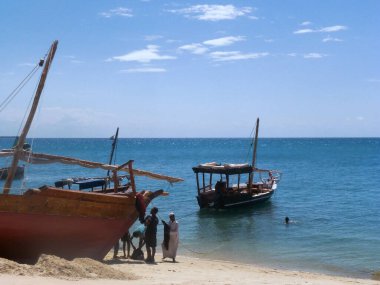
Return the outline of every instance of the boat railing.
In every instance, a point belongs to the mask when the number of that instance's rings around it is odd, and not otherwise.
[[[200,186],[199,191],[205,192],[210,191],[212,191],[212,185],[210,184],[203,187],[201,187]]]

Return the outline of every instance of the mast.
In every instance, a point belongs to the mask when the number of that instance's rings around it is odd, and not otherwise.
[[[8,175],[3,188],[3,193],[8,194],[11,188],[12,184],[16,171],[19,159],[20,153],[23,149],[24,143],[32,122],[42,93],[49,69],[52,62],[58,45],[58,41],[56,39],[52,44],[47,57],[44,68],[42,72],[38,86],[35,94],[32,106],[25,124],[23,129],[18,140],[17,144],[14,149],[14,154],[13,158],[12,163],[8,171]]]
[[[257,144],[258,140],[259,124],[259,118],[257,118],[256,127],[255,137],[253,153],[252,162],[252,167],[254,168],[256,167],[255,163],[256,165],[256,160]]]
[[[109,161],[109,165],[113,164],[112,163],[113,158],[114,154],[114,150],[115,150],[118,138],[119,127],[118,126],[115,134],[113,138],[113,140],[111,152]],[[107,171],[107,176],[109,176],[110,170]]]

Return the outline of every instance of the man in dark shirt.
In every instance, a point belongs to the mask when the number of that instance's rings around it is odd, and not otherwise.
[[[158,209],[154,206],[151,210],[151,215],[147,216],[145,220],[146,229],[145,232],[145,238],[147,254],[147,259],[145,261],[154,263],[155,261],[154,259],[156,250],[157,242],[157,226],[159,222],[158,218],[157,217]]]

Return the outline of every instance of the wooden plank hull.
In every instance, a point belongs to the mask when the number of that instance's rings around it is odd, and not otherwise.
[[[247,193],[241,193],[234,195],[225,195],[221,194],[211,193],[207,195],[198,195],[197,198],[200,208],[214,208],[218,209],[223,208],[234,208],[238,207],[251,206],[263,203],[270,199],[274,192],[274,190],[270,190],[270,191],[252,195]],[[209,192],[214,192],[213,190]]]
[[[35,215],[12,213],[0,213],[0,256],[5,258],[27,263],[35,263],[41,254],[50,254],[62,257],[69,260],[79,257],[86,257],[96,259],[102,259],[117,241],[128,229],[136,219],[137,214],[125,219],[109,219],[86,217],[70,217],[41,214],[33,214]]]
[[[29,190],[22,195],[0,195],[0,257],[28,263],[35,263],[41,254],[53,254],[68,259],[79,257],[87,257],[97,259],[102,259],[118,240],[138,218],[139,213],[136,208],[136,196],[132,193],[103,194],[60,189],[52,187],[42,187],[42,188]],[[143,192],[143,200],[146,206],[154,198],[160,195],[164,192],[160,190],[153,193],[149,191]]]

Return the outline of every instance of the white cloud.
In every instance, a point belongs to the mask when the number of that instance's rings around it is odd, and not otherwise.
[[[177,10],[171,10],[171,12],[183,14],[188,17],[194,18],[199,20],[208,21],[232,20],[238,17],[246,15],[252,12],[252,7],[243,7],[239,8],[232,5],[210,5],[204,4],[206,5],[195,5],[188,8],[181,9]]]
[[[162,68],[144,67],[140,68],[134,68],[123,70],[119,71],[121,72],[132,73],[157,73],[166,72],[166,69]]]
[[[295,34],[299,34],[310,33],[315,32],[315,30],[309,29],[302,29],[292,32]]]
[[[298,55],[295,53],[288,53],[290,54],[286,54],[291,57],[295,57]]]
[[[302,26],[307,26],[312,24],[313,23],[309,21],[305,21],[300,24]]]
[[[225,52],[221,51],[217,51],[209,54],[211,58],[215,61],[234,61],[239,60],[256,59],[270,55],[268,54],[270,53],[263,52],[265,53],[248,53],[244,54],[239,51],[231,51]]]
[[[148,63],[154,60],[165,60],[176,59],[176,57],[167,55],[160,55],[159,52],[159,46],[153,45],[148,45],[145,49],[133,51],[124,55],[112,57],[112,58],[107,60],[107,61],[114,60],[125,62],[138,61],[136,62]]]
[[[36,66],[36,64],[34,63],[20,63],[19,66],[32,67]]]
[[[338,38],[334,38],[329,35],[321,41],[326,42],[341,42],[342,40]]]
[[[366,119],[362,116],[358,116],[357,115],[356,120],[361,121],[365,120]]]
[[[347,28],[346,26],[336,25],[335,26],[323,27],[325,28],[317,29],[303,29],[297,30],[292,33],[296,34],[315,33],[319,33],[336,32],[346,30]]]
[[[98,126],[115,119],[115,115],[111,113],[108,113],[97,110],[96,113],[93,109],[87,108],[71,108],[53,107],[41,108],[41,116],[39,125],[50,126],[54,126],[55,129],[60,129],[61,127],[57,128],[57,125],[76,125],[79,127],[85,127],[90,126],[94,127]]]
[[[133,17],[132,10],[127,8],[121,7],[117,7],[119,8],[108,10],[110,11],[100,13],[101,16],[106,18],[110,18],[114,16],[131,17]]]
[[[209,48],[207,46],[215,47],[226,46],[234,44],[236,42],[245,40],[245,38],[241,36],[227,36],[229,37],[224,37],[205,41],[201,44],[202,43],[195,43],[181,46],[177,49],[190,52],[194,54],[203,54],[207,52],[208,52]]]
[[[344,30],[348,29],[347,28],[347,27],[339,25],[335,25],[337,26],[332,26],[323,28],[318,31],[321,32],[336,32]]]
[[[307,53],[309,54],[305,54],[302,56],[306,59],[319,59],[327,56],[328,55],[317,53]]]
[[[236,42],[245,40],[245,38],[241,36],[227,36],[229,37],[224,37],[210,40],[204,41],[203,44],[217,47],[222,46],[227,46],[235,43]]]
[[[160,39],[161,39],[164,37],[160,35],[148,35],[143,38],[147,41],[154,41]]]
[[[178,48],[181,50],[182,50],[190,52],[194,54],[203,54],[207,52],[208,50],[208,48],[203,46],[204,45],[197,43],[192,44],[184,45]]]
[[[75,57],[77,56],[70,55],[66,55],[62,57],[65,57],[63,58],[69,59],[69,62],[75,64],[81,64],[85,62],[80,60],[79,60]]]

